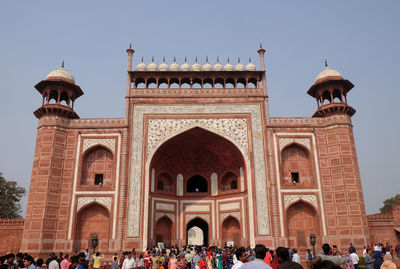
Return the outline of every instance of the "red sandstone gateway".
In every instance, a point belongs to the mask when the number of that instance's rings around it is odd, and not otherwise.
[[[80,119],[74,110],[74,103],[83,93],[71,74],[63,68],[53,71],[42,81],[35,86],[42,96],[42,105],[33,113],[39,118],[39,122],[27,212],[20,251],[36,254],[46,254],[52,251],[71,252],[91,247],[91,236],[98,236],[98,252],[113,253],[132,248],[143,249],[162,241],[166,245],[184,245],[188,243],[220,245],[228,244],[250,246],[260,243],[273,248],[282,245],[299,248],[300,253],[311,247],[309,237],[312,232],[317,236],[317,248],[323,241],[345,248],[351,242],[357,246],[367,245],[369,237],[351,119],[355,111],[348,103],[347,94],[354,85],[328,66],[319,74],[308,92],[317,101],[317,110],[311,118],[274,118],[269,115],[263,48],[258,49],[261,66],[259,71],[250,61],[246,66],[239,61],[235,66],[228,61],[224,66],[218,61],[213,65],[207,61],[203,66],[196,60],[192,67],[185,61],[180,67],[175,61],[169,65],[164,60],[159,66],[153,61],[147,65],[142,60],[133,71],[132,62],[134,51],[131,47],[128,51],[128,64],[125,114],[123,118],[97,119]]]

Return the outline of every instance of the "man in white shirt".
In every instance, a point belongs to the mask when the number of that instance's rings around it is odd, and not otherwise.
[[[128,252],[128,257],[125,258],[122,266],[122,269],[132,269],[136,268],[135,260],[136,259],[132,258],[132,252]]]
[[[293,253],[292,257],[292,261],[295,262],[299,264],[301,264],[300,260],[300,256],[298,255],[297,250],[295,247],[292,251]]]
[[[246,249],[243,247],[236,249],[235,255],[237,259],[232,268],[230,269],[238,269],[246,262],[247,262],[248,257]]]
[[[350,255],[350,258],[353,264],[355,269],[359,269],[359,264],[358,266],[359,259],[358,255],[354,252],[353,251]]]

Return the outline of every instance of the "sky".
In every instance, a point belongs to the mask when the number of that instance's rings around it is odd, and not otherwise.
[[[215,63],[217,55],[224,64],[229,56],[234,65],[239,57],[246,66],[249,56],[259,66],[257,50],[261,42],[266,52],[265,59],[270,111],[272,117],[310,117],[316,110],[316,101],[306,94],[315,77],[324,68],[324,58],[330,67],[337,70],[355,86],[348,96],[348,103],[357,110],[352,119],[367,214],[376,213],[384,200],[400,192],[400,145],[399,138],[400,124],[397,102],[400,98],[400,90],[398,80],[400,76],[400,1],[264,1],[122,1],[0,1],[0,171],[6,179],[16,181],[28,190],[30,180],[38,121],[32,113],[41,105],[42,98],[33,86],[46,77],[49,72],[60,67],[61,61],[65,60],[65,69],[72,73],[85,94],[76,101],[75,110],[82,118],[123,117],[127,62],[126,50],[131,42],[135,52],[133,61],[136,66],[143,55],[146,65],[155,57],[155,62],[160,64],[164,55],[169,65],[176,56],[180,65],[187,55],[189,63],[193,63],[196,56],[203,64],[207,55],[210,62]],[[23,207],[27,207],[25,197]]]

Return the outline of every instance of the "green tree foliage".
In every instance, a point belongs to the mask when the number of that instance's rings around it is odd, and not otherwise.
[[[7,181],[3,176],[0,171],[0,218],[21,218],[21,206],[20,202],[22,197],[24,196],[26,192],[25,188],[19,187],[15,181]]]
[[[384,206],[379,209],[381,213],[387,213],[389,209],[395,205],[397,200],[400,199],[400,194],[398,194],[395,196],[390,198],[383,201]]]

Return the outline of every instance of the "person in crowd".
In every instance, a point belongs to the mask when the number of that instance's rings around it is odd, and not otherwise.
[[[77,255],[73,255],[72,257],[71,255],[70,262],[71,262],[69,268],[70,269],[76,269],[80,266],[82,268],[83,268],[79,263],[79,257]]]
[[[18,264],[15,261],[15,255],[12,253],[10,253],[5,256],[5,261],[6,259],[5,264],[7,265],[7,269],[16,269],[18,268]]]
[[[85,260],[89,262],[88,263],[90,262],[90,255],[91,257],[89,250],[87,249],[86,248],[84,253],[85,255]]]
[[[68,269],[69,265],[70,265],[69,256],[70,255],[66,254],[62,261],[60,263],[60,269]]]
[[[36,269],[35,263],[33,258],[31,258],[33,257],[29,255],[25,257],[23,261],[24,264],[24,268],[29,269]]]
[[[177,269],[178,267],[178,259],[177,261],[176,257],[174,253],[172,253],[171,252],[169,261],[168,266],[168,268],[171,269]]]
[[[339,266],[333,262],[329,260],[319,260],[321,259],[317,260],[315,264],[313,265],[312,269],[341,269],[343,268]]]
[[[278,258],[276,254],[275,255],[273,250],[270,250],[272,257],[271,267],[274,269],[277,269],[278,268],[280,264],[279,263]]]
[[[269,248],[267,248],[266,257],[265,255],[264,262],[265,262],[270,266],[271,266],[272,258],[272,256],[269,250]]]
[[[192,260],[193,266],[194,264],[194,269],[199,269],[199,263],[201,259],[200,255],[201,253],[200,251],[196,251],[196,254]]]
[[[207,260],[207,259],[206,255],[203,255],[201,261],[200,259],[199,265],[200,269],[208,269]]]
[[[344,266],[342,265],[346,264],[347,260],[346,256],[341,254],[341,252],[337,250],[337,251],[331,253],[331,248],[329,244],[325,243],[322,247],[322,251],[317,255],[317,259],[324,261],[325,260],[329,260],[333,262],[335,264],[339,266]]]
[[[383,263],[383,258],[381,253],[379,252],[375,252],[374,257],[374,261],[373,265],[374,269],[380,269],[380,268]]]
[[[348,250],[349,253],[357,252],[356,251],[355,245],[354,247],[352,243],[351,242]]]
[[[276,250],[277,257],[280,264],[278,267],[278,269],[303,269],[303,268],[300,263],[295,262],[291,260],[293,257],[291,259],[289,249],[285,247],[278,247]]]
[[[78,265],[79,269],[89,269],[89,261],[85,259],[85,254],[82,252],[81,252],[77,254],[78,260],[78,262],[80,266],[79,267]]]
[[[158,269],[159,267],[159,256],[157,256],[155,252],[152,252],[151,255],[150,259],[151,261],[151,265],[152,269]]]
[[[257,244],[255,247],[255,258],[253,261],[243,264],[241,268],[242,269],[252,268],[257,269],[272,269],[272,267],[265,263],[264,260],[266,253],[266,248],[265,246],[261,244]]]
[[[135,259],[132,258],[132,252],[127,252],[127,256],[124,260],[123,262],[122,269],[132,269],[136,268]]]
[[[242,265],[248,261],[248,255],[246,249],[242,247],[236,249],[235,256],[237,257],[237,261],[236,262],[233,266],[232,269],[238,269],[242,267]]]
[[[346,253],[346,260],[345,269],[354,269],[354,265],[350,256],[350,253]]]
[[[374,259],[373,261],[372,253],[370,253],[370,249],[368,247],[366,250],[366,254],[364,258],[365,258],[366,268],[367,269],[374,269],[373,266]]]
[[[58,269],[60,268],[59,264],[57,260],[57,255],[56,257],[55,253],[50,253],[48,261],[49,263],[48,262],[48,267],[46,268],[51,269]]]
[[[139,269],[143,269],[145,268],[143,255],[141,253],[137,261],[136,266]],[[164,261],[165,257],[161,256],[160,258],[160,262]]]
[[[359,264],[358,266],[359,261],[359,257],[358,256],[355,252],[356,251],[350,253],[350,258],[353,264],[355,269],[359,269]]]
[[[298,255],[297,250],[296,248],[293,248],[292,253],[293,253],[292,257],[292,261],[297,263],[300,264],[301,264],[300,260],[300,256]]]
[[[24,266],[23,261],[24,257],[23,253],[17,253],[15,259],[14,263],[15,262],[17,264],[18,268],[24,268]]]
[[[392,256],[389,254],[385,254],[384,257],[384,261],[381,266],[380,269],[397,269],[397,268],[396,264],[392,261]]]
[[[111,267],[111,269],[118,269],[118,258],[115,254],[112,258]]]

